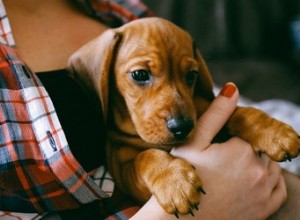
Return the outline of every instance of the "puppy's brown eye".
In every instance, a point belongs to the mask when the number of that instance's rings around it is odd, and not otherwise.
[[[194,70],[192,70],[188,72],[186,76],[186,82],[188,86],[192,86],[194,83],[198,74],[198,71]]]
[[[139,69],[141,70],[136,70],[131,72],[131,76],[134,81],[140,85],[144,85],[148,83],[150,81],[151,75],[150,77],[150,73],[149,71],[144,69]]]

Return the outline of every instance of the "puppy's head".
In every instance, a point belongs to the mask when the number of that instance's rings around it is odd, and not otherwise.
[[[116,117],[115,121],[119,129],[130,134],[137,134],[147,142],[160,145],[174,145],[185,141],[193,129],[198,115],[207,107],[204,103],[213,100],[211,77],[199,52],[194,46],[193,41],[189,34],[170,22],[159,18],[148,18],[135,21],[116,29],[109,30],[87,46],[77,52],[71,59],[71,66],[77,72],[87,74],[89,81],[97,88],[105,112],[107,112],[108,98],[108,82],[113,81],[115,99],[112,105],[116,104],[114,111]],[[198,107],[203,103],[204,107]]]

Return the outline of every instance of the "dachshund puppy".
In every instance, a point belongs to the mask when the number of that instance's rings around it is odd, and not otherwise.
[[[192,213],[199,203],[202,187],[201,179],[197,175],[192,165],[183,159],[177,158],[169,154],[172,147],[180,145],[193,136],[193,132],[196,121],[207,108],[214,98],[212,78],[200,53],[195,46],[190,35],[186,32],[170,22],[159,18],[146,18],[134,21],[116,29],[110,29],[72,55],[69,61],[69,67],[74,76],[88,87],[94,89],[99,96],[106,121],[109,135],[109,143],[107,147],[107,157],[109,169],[114,178],[116,185],[139,201],[144,203],[153,193],[161,205],[167,212],[175,215]],[[268,154],[273,160],[280,161],[286,160],[297,156],[299,152],[300,140],[297,134],[290,126],[270,117],[262,111],[249,107],[237,107],[225,128],[230,135],[238,136],[251,143],[255,152]]]

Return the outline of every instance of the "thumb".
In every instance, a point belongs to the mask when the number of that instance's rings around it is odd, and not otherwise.
[[[198,121],[196,125],[194,138],[190,144],[195,145],[196,148],[204,149],[208,147],[214,138],[222,128],[228,120],[236,108],[238,99],[239,97],[239,93],[237,87],[232,83],[227,83],[222,89],[219,94],[214,100]]]

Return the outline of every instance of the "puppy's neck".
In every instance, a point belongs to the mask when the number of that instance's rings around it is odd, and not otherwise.
[[[112,143],[116,143],[118,144],[113,144],[113,146],[124,147],[124,146],[128,147],[132,147],[140,150],[145,149],[153,148],[157,148],[157,146],[156,145],[145,142],[140,136],[136,135],[130,135],[127,133],[122,132],[117,130],[112,130],[110,131],[109,132],[109,138]]]

